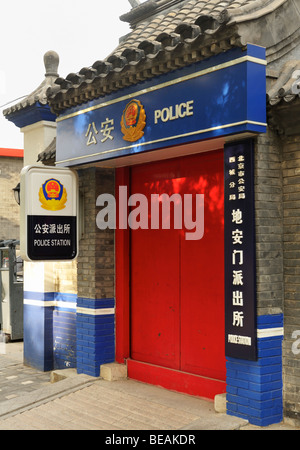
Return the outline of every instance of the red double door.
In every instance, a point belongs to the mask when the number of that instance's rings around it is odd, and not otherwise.
[[[151,211],[151,194],[181,194],[181,198],[188,194],[204,194],[204,234],[201,240],[186,240],[186,229],[174,229],[171,210],[171,229],[131,230],[131,359],[220,380],[225,380],[224,326],[224,199],[223,150],[133,167],[131,171],[131,194],[140,193],[147,197],[149,206],[149,227]],[[194,218],[196,205],[195,200],[193,204]]]

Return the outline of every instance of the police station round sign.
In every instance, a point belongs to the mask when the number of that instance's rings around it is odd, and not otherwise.
[[[51,168],[40,166],[28,166],[23,169],[21,173],[21,255],[25,261],[40,261],[71,260],[77,257],[78,246],[77,229],[78,197],[78,183],[76,173],[69,169]]]

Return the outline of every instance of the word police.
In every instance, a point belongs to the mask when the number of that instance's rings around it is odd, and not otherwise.
[[[183,434],[166,435],[158,434],[159,435],[150,434],[147,439],[136,436],[117,436],[114,434],[110,437],[106,437],[105,442],[106,445],[129,445],[135,448],[141,443],[145,443],[152,445],[195,445],[195,435]]]
[[[156,110],[154,113],[154,122],[156,125],[160,119],[163,123],[164,122],[170,121],[189,116],[193,116],[194,112],[193,108],[194,102],[193,100],[185,103],[177,104],[173,106],[166,107],[161,110]]]

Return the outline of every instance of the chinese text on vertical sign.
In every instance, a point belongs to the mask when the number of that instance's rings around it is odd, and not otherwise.
[[[255,282],[254,218],[253,177],[252,146],[246,143],[232,145],[225,148],[225,278],[226,284],[225,291],[226,355],[245,359],[256,360],[256,319]]]

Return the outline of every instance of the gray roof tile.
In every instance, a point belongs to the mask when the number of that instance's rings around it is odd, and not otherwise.
[[[269,90],[268,95],[268,100],[269,104],[273,106],[283,102],[290,102],[300,97],[300,60],[293,60],[286,63],[282,69],[280,75],[277,80],[274,84]],[[295,87],[298,82],[299,84],[299,88]]]

